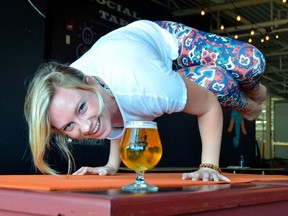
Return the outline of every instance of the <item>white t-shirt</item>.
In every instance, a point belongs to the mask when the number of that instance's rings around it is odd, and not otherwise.
[[[115,30],[102,37],[95,43],[93,47],[71,65],[87,75],[96,76],[102,79],[108,86],[111,90],[116,100],[122,115],[124,123],[131,120],[145,120],[150,121],[166,113],[179,112],[183,110],[186,104],[187,96],[187,91],[181,76],[172,70],[172,61],[178,57],[178,46],[177,41],[170,33],[153,22],[145,20],[140,20]],[[117,139],[121,137],[123,130],[114,128],[107,139]]]

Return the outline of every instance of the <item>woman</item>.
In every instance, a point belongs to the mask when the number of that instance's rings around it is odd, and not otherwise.
[[[82,167],[73,174],[77,175],[90,174],[113,175],[117,172],[120,163],[119,152],[119,145],[123,132],[125,122],[131,120],[152,120],[166,113],[183,112],[197,116],[202,143],[202,154],[200,168],[195,172],[183,174],[183,179],[225,181],[230,180],[222,175],[219,166],[219,159],[223,120],[221,106],[237,110],[248,120],[256,119],[261,112],[260,104],[265,98],[265,88],[259,81],[264,70],[265,64],[262,54],[251,45],[199,31],[178,23],[164,21],[155,23],[147,20],[140,20],[113,31],[99,39],[91,49],[69,66],[62,65],[55,63],[47,63],[39,69],[29,86],[25,103],[25,115],[29,125],[30,144],[35,165],[42,173],[56,173],[45,160],[45,152],[50,143],[52,133],[56,134],[57,143],[71,163],[73,160],[67,146],[67,139],[71,138],[76,139],[111,139],[108,163],[102,167]]]

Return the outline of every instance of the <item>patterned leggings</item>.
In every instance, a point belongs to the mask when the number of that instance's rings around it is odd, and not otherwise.
[[[163,28],[167,30],[177,38],[179,46],[179,56],[173,63],[173,69],[182,76],[193,81],[199,85],[204,87],[211,91],[216,95],[218,100],[223,107],[237,110],[242,109],[246,106],[247,102],[245,95],[241,90],[257,88],[265,68],[265,59],[261,52],[250,44],[209,33],[197,30],[180,23],[165,21],[157,21],[156,23]]]

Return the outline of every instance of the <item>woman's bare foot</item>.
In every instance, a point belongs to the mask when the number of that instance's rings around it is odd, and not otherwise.
[[[250,121],[252,121],[256,119],[260,116],[262,109],[261,105],[260,105],[251,99],[249,98],[247,98],[247,104],[243,110],[238,110],[239,113],[245,118]]]
[[[252,98],[253,101],[259,104],[260,104],[264,101],[266,100],[266,96],[267,90],[265,86],[260,83],[258,87],[254,89],[248,90],[246,89],[242,91],[249,97]]]

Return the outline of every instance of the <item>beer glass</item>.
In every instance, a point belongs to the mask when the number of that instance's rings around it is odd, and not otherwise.
[[[130,121],[125,124],[125,129],[123,137],[120,144],[120,156],[123,163],[129,168],[136,172],[136,180],[132,184],[122,187],[122,190],[127,191],[157,191],[158,187],[145,183],[144,175],[145,171],[153,168],[160,161],[162,154],[162,147],[160,139],[156,122],[148,121]]]

